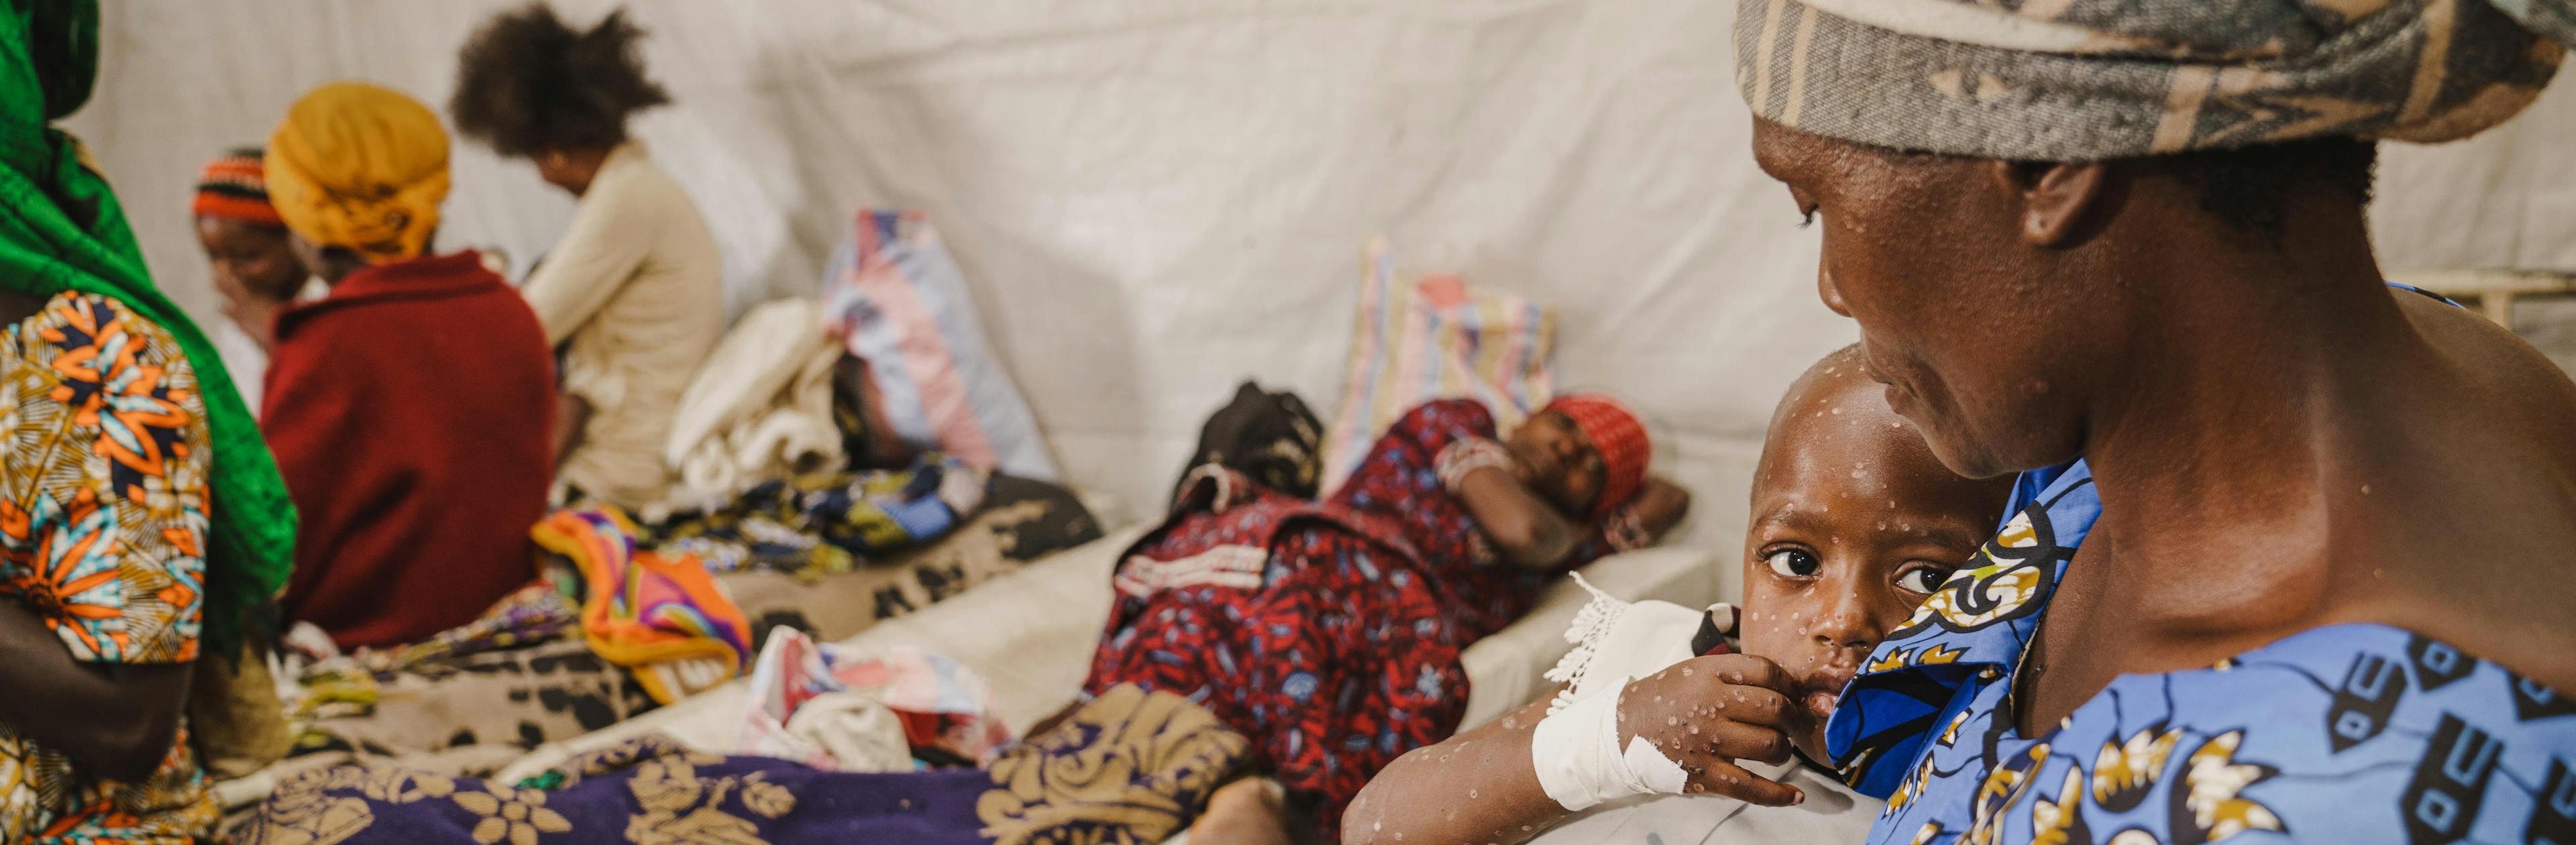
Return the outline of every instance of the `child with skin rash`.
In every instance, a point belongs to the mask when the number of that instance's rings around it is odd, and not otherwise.
[[[1973,481],[1956,476],[1937,461],[1911,423],[1893,413],[1852,346],[1825,357],[1795,382],[1775,411],[1753,482],[1741,608],[1712,607],[1694,639],[1686,626],[1656,637],[1693,641],[1630,651],[1578,649],[1589,661],[1571,695],[1545,700],[1394,761],[1357,796],[1342,827],[1350,845],[1521,842],[1544,833],[1560,841],[1666,841],[1850,842],[1864,837],[1882,804],[1851,792],[1824,766],[1823,724],[1843,688],[1879,642],[1979,547],[2001,516],[2012,478]],[[1700,615],[1668,604],[1604,602],[1620,626],[1642,626],[1652,605],[1669,618]],[[1616,646],[1637,641],[1612,633],[1586,643]]]

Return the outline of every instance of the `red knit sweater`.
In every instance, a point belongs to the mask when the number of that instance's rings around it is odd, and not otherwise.
[[[316,623],[343,648],[405,644],[471,621],[496,600],[534,577],[530,529],[544,514],[552,465],[550,435],[556,399],[553,362],[538,321],[518,293],[468,251],[363,269],[342,279],[326,298],[281,312],[265,383],[262,424],[301,517],[293,572],[283,602],[288,619]]]

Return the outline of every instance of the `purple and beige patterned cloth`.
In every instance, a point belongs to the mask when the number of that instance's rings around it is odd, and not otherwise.
[[[1248,742],[1182,696],[1121,686],[1083,704],[1047,733],[1003,751],[987,766],[897,773],[834,773],[769,757],[703,755],[656,734],[574,761],[525,787],[386,767],[349,766],[314,772],[279,787],[254,818],[234,833],[239,845],[359,845],[378,842],[537,845],[541,843],[748,844],[895,842],[940,845],[1160,842],[1186,828],[1214,789],[1239,772]]]

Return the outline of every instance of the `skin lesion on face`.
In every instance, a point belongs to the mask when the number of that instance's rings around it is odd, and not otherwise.
[[[1913,426],[1894,414],[1860,365],[1856,350],[1847,349],[1817,364],[1792,389],[1776,412],[1754,480],[1751,522],[1746,539],[1740,644],[1747,653],[1774,661],[1790,674],[1813,705],[1829,705],[1889,631],[1898,626],[1950,572],[1967,562],[2001,517],[2009,480],[1972,481],[1955,475],[1934,458]],[[1821,719],[1816,736],[1797,738],[1813,756],[1822,751]]]

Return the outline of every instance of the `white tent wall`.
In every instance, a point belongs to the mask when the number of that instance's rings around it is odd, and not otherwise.
[[[1742,531],[1745,487],[1775,397],[1806,363],[1857,335],[1814,297],[1815,239],[1745,151],[1749,120],[1733,89],[1729,4],[1696,0],[1087,0],[765,0],[635,0],[629,13],[649,31],[646,61],[677,102],[642,119],[635,130],[699,203],[723,244],[731,308],[810,290],[856,208],[888,205],[925,210],[970,277],[990,333],[1075,483],[1116,496],[1133,517],[1161,499],[1206,414],[1243,377],[1297,390],[1325,415],[1335,410],[1364,236],[1383,232],[1414,266],[1460,271],[1475,283],[1551,302],[1561,313],[1560,383],[1610,389],[1635,400],[1658,431],[1660,462],[1701,495],[1688,542],[1731,551]],[[226,147],[260,142],[291,99],[321,81],[359,78],[402,89],[443,110],[459,44],[487,14],[514,4],[487,0],[195,0],[108,5],[103,76],[94,103],[72,119],[124,196],[155,275],[202,321],[220,321],[184,210],[197,166]],[[2576,267],[2576,83],[2565,84],[2506,130],[2451,148],[2389,148],[2376,225],[2390,267]],[[523,267],[563,230],[573,204],[526,168],[460,142],[442,243],[501,247]],[[584,25],[613,7],[602,0],[561,0],[557,9]]]

